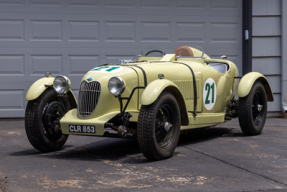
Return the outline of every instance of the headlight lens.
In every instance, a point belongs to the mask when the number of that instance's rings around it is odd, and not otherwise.
[[[108,86],[110,92],[115,96],[119,96],[124,90],[124,82],[120,77],[114,76],[116,77],[112,77],[109,81]]]
[[[58,76],[54,79],[53,86],[54,88],[57,93],[60,94],[66,93],[70,88],[70,80],[65,76]]]

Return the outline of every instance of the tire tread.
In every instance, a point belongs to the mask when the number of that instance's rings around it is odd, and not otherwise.
[[[25,113],[25,130],[29,141],[33,147],[41,152],[49,152],[59,150],[65,143],[68,137],[68,135],[62,135],[62,136],[59,140],[55,141],[50,141],[45,135],[41,123],[42,125],[42,103],[41,103],[47,95],[51,94],[50,91],[54,91],[50,89],[48,89],[41,95],[36,99],[34,100],[28,101],[28,102]]]
[[[261,82],[260,81],[256,81],[253,86],[249,94],[245,97],[239,99],[238,108],[238,117],[240,126],[242,131],[245,135],[252,136],[260,134],[262,130],[265,123],[266,115],[266,114],[264,114],[263,124],[260,130],[259,131],[255,129],[255,125],[253,124],[252,113],[252,103],[254,91],[256,91],[259,89],[263,89],[264,94],[263,96],[266,102],[266,93],[264,88]],[[265,113],[267,112],[267,103],[265,107]],[[258,89],[256,90],[253,89]]]
[[[160,160],[169,157],[164,157],[159,153],[154,145],[154,140],[151,136],[153,132],[153,128],[154,124],[153,117],[154,112],[157,105],[164,96],[171,93],[167,92],[163,92],[152,105],[142,105],[140,111],[138,119],[138,124],[137,133],[138,143],[142,152],[147,159],[152,160]],[[176,141],[177,143],[178,139],[178,137]],[[174,144],[177,145],[177,144],[178,143]]]

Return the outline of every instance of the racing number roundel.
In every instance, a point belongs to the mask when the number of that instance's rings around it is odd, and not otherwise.
[[[211,110],[214,106],[216,99],[216,86],[215,82],[212,78],[208,78],[205,83],[204,85],[203,92],[203,99],[204,105],[207,110]]]

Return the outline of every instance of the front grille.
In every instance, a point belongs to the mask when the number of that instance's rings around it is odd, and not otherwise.
[[[84,116],[89,116],[95,109],[99,100],[100,95],[101,91],[101,85],[99,82],[95,81],[89,82],[83,81],[80,86],[79,92],[78,103],[78,109],[79,115]]]

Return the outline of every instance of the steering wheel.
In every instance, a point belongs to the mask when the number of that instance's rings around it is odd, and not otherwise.
[[[159,50],[152,50],[148,52],[144,55],[147,56],[152,53],[154,52],[161,53],[163,56],[163,51]]]

